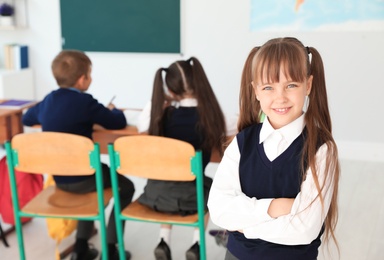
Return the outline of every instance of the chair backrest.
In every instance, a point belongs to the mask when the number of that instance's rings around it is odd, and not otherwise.
[[[175,139],[164,137],[144,135],[138,135],[134,136],[126,136],[116,139],[113,144],[108,145],[113,193],[115,198],[114,208],[117,221],[118,245],[120,257],[124,256],[124,245],[122,221],[129,220],[174,224],[187,226],[198,227],[200,231],[200,251],[201,259],[206,260],[205,245],[204,220],[204,199],[203,180],[202,157],[201,151],[196,151],[192,145],[186,142]],[[141,203],[133,202],[124,209],[121,209],[118,195],[118,181],[116,173],[145,178],[149,179],[175,181],[196,181],[197,217],[187,221],[181,221],[180,216],[176,215],[171,218],[169,214],[163,213],[167,216],[159,216],[159,212],[148,210],[148,207],[135,207]],[[131,209],[135,214],[128,216],[123,216],[122,211],[126,213]]]
[[[21,229],[21,217],[59,217],[89,220],[96,220],[100,221],[100,229],[103,259],[107,259],[108,251],[106,236],[104,205],[105,206],[101,163],[99,145],[88,138],[78,135],[66,133],[54,132],[35,132],[31,133],[22,133],[14,136],[11,141],[7,141],[5,144],[11,188],[13,208],[20,253],[20,259],[24,260],[25,258],[23,237]],[[16,179],[15,170],[23,172],[38,174],[63,175],[71,176],[76,175],[95,175],[96,182],[97,200],[87,194],[75,196],[68,196],[73,194],[66,194],[58,189],[46,188],[29,202],[23,209],[20,208],[19,197]],[[70,210],[74,204],[80,206],[78,202],[88,204],[81,204],[81,210],[77,208]],[[78,196],[83,196],[88,198],[80,201]],[[109,200],[110,196],[106,196]]]
[[[113,146],[109,145],[110,155],[113,151],[119,155],[114,157],[116,165],[116,171],[121,174],[127,174],[133,176],[161,180],[186,181],[191,181],[195,179],[194,171],[191,167],[196,152],[193,146],[186,142],[170,138],[155,136],[136,135],[138,136],[128,136],[119,138],[115,141]]]
[[[90,175],[95,173],[95,168],[98,165],[92,160],[93,156],[98,156],[97,149],[92,140],[82,136],[67,133],[49,132],[37,132],[33,133],[24,133],[14,136],[11,141],[12,152],[15,165],[14,166],[16,170],[32,173],[40,174],[44,173],[58,175]]]

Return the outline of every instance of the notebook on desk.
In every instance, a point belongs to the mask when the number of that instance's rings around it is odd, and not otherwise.
[[[6,100],[1,100],[0,103],[0,109],[21,109],[33,106],[36,102],[37,101],[31,100],[26,100],[12,99],[8,99]]]

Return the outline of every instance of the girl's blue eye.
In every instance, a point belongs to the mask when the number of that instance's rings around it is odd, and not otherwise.
[[[273,88],[270,86],[267,86],[263,87],[263,90],[271,90]]]
[[[286,87],[289,88],[294,88],[298,86],[295,84],[290,84]]]

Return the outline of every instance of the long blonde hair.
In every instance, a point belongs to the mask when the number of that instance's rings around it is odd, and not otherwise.
[[[324,207],[324,199],[321,192],[324,188],[324,184],[328,182],[332,183],[333,194],[328,212],[325,221],[325,230],[324,237],[327,242],[331,237],[337,245],[337,241],[334,233],[338,218],[338,208],[337,203],[340,168],[337,147],[332,135],[332,127],[328,104],[323,62],[319,53],[314,47],[306,47],[297,39],[288,37],[271,39],[262,46],[253,48],[247,58],[243,69],[239,101],[240,111],[238,126],[239,131],[249,126],[260,122],[261,108],[252,87],[251,82],[267,78],[271,82],[278,82],[280,75],[280,68],[283,68],[283,72],[294,81],[303,82],[311,75],[313,76],[312,88],[309,97],[310,101],[305,114],[305,121],[307,134],[304,144],[301,162],[302,174],[302,181],[304,181],[306,169],[304,165],[311,169],[312,174],[318,193],[318,197]],[[326,144],[328,148],[326,159],[325,177],[323,183],[320,183],[317,175],[316,158],[316,154],[320,144]]]

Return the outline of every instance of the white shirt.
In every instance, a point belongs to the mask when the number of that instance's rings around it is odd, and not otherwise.
[[[239,177],[239,169],[240,154],[236,138],[235,137],[226,150],[223,158],[217,169],[210,192],[208,202],[208,206],[213,223],[228,230],[243,230],[245,237],[252,239],[262,239],[270,242],[287,245],[309,244],[318,236],[330,205],[333,189],[328,188],[333,186],[332,180],[327,180],[324,186],[322,193],[324,200],[324,211],[323,211],[317,191],[310,168],[306,173],[305,181],[301,185],[301,190],[294,201],[290,214],[275,218],[271,218],[267,213],[270,203],[274,198],[263,199],[251,198],[245,195],[241,189]],[[274,130],[266,119],[260,133],[260,141],[264,143],[264,148],[268,157],[271,161],[281,154],[295,139],[302,131],[304,127],[304,113],[301,117],[288,125],[278,130]],[[324,175],[325,161],[327,150],[327,145],[325,144],[318,149],[316,156],[317,166],[317,174],[320,185],[324,182]],[[277,135],[278,142],[273,142]]]
[[[305,126],[304,121],[304,114],[288,125],[276,130],[272,127],[270,123],[268,118],[264,121],[263,126],[260,132],[260,139],[259,143],[264,143],[264,149],[267,156],[270,161],[272,161],[276,158],[287,149],[290,145],[301,133]]]

